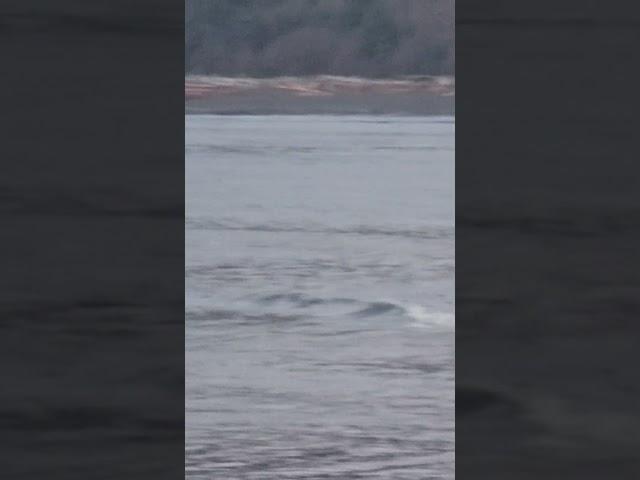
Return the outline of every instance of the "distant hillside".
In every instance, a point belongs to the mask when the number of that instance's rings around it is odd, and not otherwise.
[[[384,77],[403,75],[454,75],[454,0],[186,0],[185,70],[189,74],[243,75],[263,77],[289,75],[314,75],[321,74]]]

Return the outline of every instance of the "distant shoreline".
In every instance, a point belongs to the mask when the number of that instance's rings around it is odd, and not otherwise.
[[[403,77],[391,79],[368,79],[353,77],[318,76],[314,77],[285,77],[264,79],[219,77],[185,77],[185,114],[387,114],[410,115],[453,115],[455,111],[455,80],[451,77]]]

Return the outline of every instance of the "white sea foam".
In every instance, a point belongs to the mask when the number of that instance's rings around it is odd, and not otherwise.
[[[406,305],[404,308],[406,315],[413,320],[410,326],[417,328],[455,328],[455,313],[431,311],[420,305]]]

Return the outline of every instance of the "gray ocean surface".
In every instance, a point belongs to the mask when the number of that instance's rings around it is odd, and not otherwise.
[[[186,477],[192,479],[454,479],[454,167],[454,117],[330,116],[186,116],[186,285]]]

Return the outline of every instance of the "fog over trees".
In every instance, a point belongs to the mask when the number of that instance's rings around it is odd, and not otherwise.
[[[428,74],[433,75],[453,74],[455,50],[454,37],[454,0],[186,0],[185,69],[190,74],[244,75],[263,77],[273,76],[330,74],[375,77]]]

